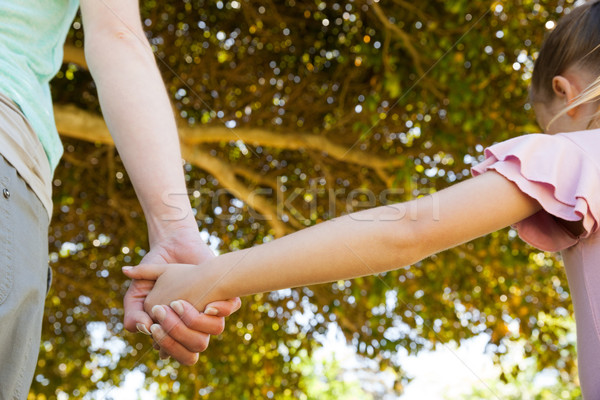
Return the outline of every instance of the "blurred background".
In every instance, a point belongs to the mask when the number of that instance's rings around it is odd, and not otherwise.
[[[482,160],[484,147],[520,134],[538,132],[527,89],[537,51],[544,36],[573,4],[571,0],[470,1],[349,0],[345,1],[257,0],[141,0],[142,19],[177,115],[189,192],[200,230],[218,254],[259,244],[351,211],[429,194],[469,177],[469,167]],[[66,151],[54,179],[54,213],[49,239],[54,284],[47,299],[41,353],[29,399],[397,399],[523,399],[578,398],[574,326],[567,282],[558,258],[525,245],[510,228],[381,276],[244,297],[242,309],[228,319],[226,328],[192,368],[159,359],[148,337],[123,331],[122,298],[128,286],[120,267],[137,264],[148,249],[144,219],[127,176],[102,119],[95,87],[84,62],[82,24],[76,19],[66,44],[64,66],[52,83],[57,123]]]

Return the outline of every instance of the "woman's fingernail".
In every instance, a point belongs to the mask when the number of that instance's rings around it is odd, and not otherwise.
[[[184,307],[181,301],[174,301],[170,303],[170,307],[181,317],[183,316],[184,312]]]
[[[205,309],[204,314],[214,316],[218,314],[218,310],[216,308],[212,307],[209,307]]]
[[[129,271],[133,269],[133,267],[129,266],[124,266],[123,268],[122,266],[122,271]]]
[[[159,305],[155,305],[152,309],[152,313],[155,319],[159,322],[163,322],[166,317],[166,311],[163,306]]]
[[[155,342],[153,344],[153,348],[156,350],[160,350],[160,346]]]
[[[162,360],[167,360],[171,357],[162,350],[160,350],[159,353],[159,358]]]
[[[150,336],[151,334],[151,333],[144,324],[140,323],[138,323],[137,322],[136,327],[139,332]]]

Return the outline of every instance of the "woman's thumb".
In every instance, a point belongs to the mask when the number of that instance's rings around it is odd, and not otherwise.
[[[128,277],[133,279],[146,280],[157,280],[160,276],[165,271],[168,266],[167,264],[142,264],[134,267],[128,266],[122,267],[123,273]]]

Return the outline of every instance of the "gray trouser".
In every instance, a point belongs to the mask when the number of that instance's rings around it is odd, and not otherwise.
[[[15,169],[0,155],[0,400],[21,400],[27,398],[37,362],[40,343],[44,303],[48,281],[48,253],[47,232],[49,223],[47,213],[39,199],[18,175]]]

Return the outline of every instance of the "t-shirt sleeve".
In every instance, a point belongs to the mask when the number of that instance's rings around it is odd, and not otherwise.
[[[514,226],[523,240],[537,248],[547,251],[559,251],[577,244],[580,239],[585,238],[597,231],[600,212],[598,200],[600,196],[600,170],[594,161],[586,151],[567,137],[559,135],[532,134],[519,137],[491,146],[485,150],[486,160],[472,168],[472,174],[476,176],[490,170],[495,171],[516,184],[522,192],[537,200],[543,208],[539,212],[519,222]],[[579,236],[574,236],[558,220],[573,221],[583,221],[584,232]]]

